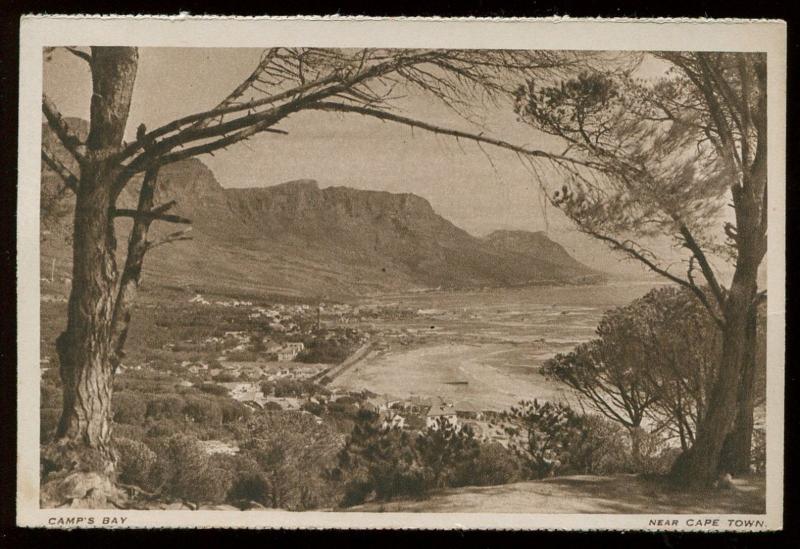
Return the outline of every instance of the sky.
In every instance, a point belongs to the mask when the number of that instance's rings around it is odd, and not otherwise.
[[[632,275],[645,274],[641,266],[609,251],[605,245],[577,232],[562,214],[546,204],[540,184],[513,153],[482,147],[399,125],[359,116],[317,112],[300,112],[277,125],[289,135],[263,134],[214,154],[201,156],[223,187],[265,187],[296,179],[316,179],[321,187],[340,186],[416,194],[427,199],[436,212],[475,236],[482,236],[498,229],[545,231],[584,264],[604,271]],[[237,48],[142,48],[126,135],[131,141],[140,122],[153,129],[176,118],[213,107],[254,70],[262,50]],[[59,48],[44,66],[43,89],[65,116],[88,118],[91,84],[87,63]],[[509,104],[487,110],[488,127],[496,136],[531,147],[554,151],[558,143],[517,121]],[[401,114],[465,130],[480,131],[430,98],[415,92],[401,101]],[[643,69],[657,75],[664,67],[652,63]]]

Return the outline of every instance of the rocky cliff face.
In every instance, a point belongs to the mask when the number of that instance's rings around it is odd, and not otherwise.
[[[160,172],[156,204],[175,199],[179,203],[172,211],[193,220],[193,240],[155,249],[146,259],[146,270],[157,275],[149,280],[185,285],[246,287],[253,290],[299,294],[341,293],[345,294],[427,287],[461,288],[574,282],[594,272],[572,259],[566,251],[543,234],[520,231],[498,231],[484,239],[474,237],[437,214],[426,200],[413,194],[397,194],[340,187],[321,188],[314,180],[299,180],[265,188],[223,189],[209,168],[196,158],[164,167]],[[133,180],[119,201],[123,207],[135,207],[139,182]],[[175,230],[174,226],[155,222],[152,232],[154,236]],[[124,249],[125,221],[120,221],[119,242]],[[53,185],[53,175],[43,175],[43,187]],[[56,254],[57,238],[43,247]]]

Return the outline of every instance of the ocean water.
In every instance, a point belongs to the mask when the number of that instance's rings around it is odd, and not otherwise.
[[[368,303],[397,306],[418,311],[416,318],[410,320],[382,321],[372,324],[378,333],[407,330],[418,335],[411,344],[400,345],[389,337],[381,352],[373,353],[335,381],[334,386],[371,391],[397,397],[420,396],[441,397],[453,402],[466,401],[483,409],[504,409],[524,399],[570,400],[569,390],[557,381],[545,379],[539,371],[542,364],[548,359],[594,337],[596,327],[604,312],[612,308],[628,304],[654,287],[652,283],[626,283],[594,286],[540,287],[477,291],[427,292],[388,295],[369,299]]]

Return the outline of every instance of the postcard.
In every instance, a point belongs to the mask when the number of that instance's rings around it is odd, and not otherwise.
[[[57,528],[326,528],[769,531],[782,529],[784,409],[786,26],[781,21],[516,19],[246,18],[173,16],[26,16],[21,21],[18,238],[18,525]]]

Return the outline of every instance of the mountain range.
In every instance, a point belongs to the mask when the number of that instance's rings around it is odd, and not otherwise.
[[[436,213],[428,201],[414,194],[398,194],[341,187],[321,188],[314,180],[301,180],[260,188],[222,188],[210,169],[199,159],[190,159],[161,168],[155,203],[176,199],[178,205],[170,212],[192,219],[192,239],[152,249],[145,261],[145,283],[169,284],[209,291],[241,290],[294,295],[362,295],[376,292],[431,288],[472,288],[596,282],[604,276],[580,263],[542,232],[496,231],[483,238],[473,236]],[[55,224],[49,223],[42,247],[43,261],[52,256],[69,262],[69,248],[65,241],[72,215],[68,210]],[[119,207],[135,207],[140,181],[132,181],[121,197]],[[42,178],[43,196],[58,184],[56,175],[45,170]],[[150,232],[157,235],[177,230],[175,226],[157,221]],[[124,251],[126,221],[118,221],[120,248]],[[70,122],[85,131],[83,122]],[[44,140],[53,140],[45,128]],[[65,198],[67,211],[72,197]]]

